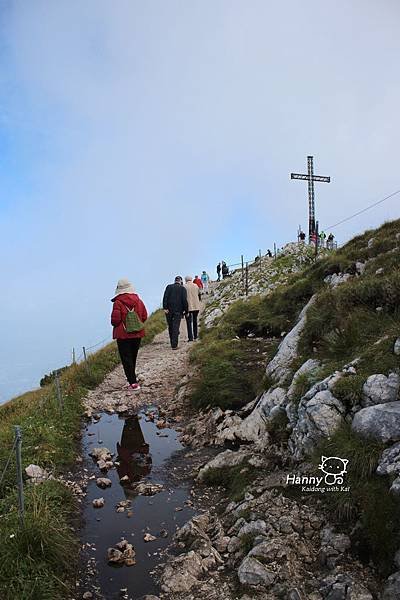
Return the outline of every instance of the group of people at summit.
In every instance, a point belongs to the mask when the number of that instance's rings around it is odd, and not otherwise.
[[[121,361],[127,381],[127,387],[135,392],[140,390],[140,384],[137,379],[136,364],[141,341],[145,334],[144,325],[148,317],[147,309],[128,279],[119,279],[113,299],[113,306],[111,316],[111,323],[113,327],[113,337],[116,341]],[[176,276],[174,282],[166,287],[163,298],[163,309],[167,320],[170,343],[173,350],[177,350],[181,323],[183,316],[186,320],[188,343],[196,340],[198,336],[198,317],[201,307],[201,295],[209,293],[210,278],[204,270],[200,278],[196,275],[194,279],[189,275],[185,277],[185,284],[181,276]]]

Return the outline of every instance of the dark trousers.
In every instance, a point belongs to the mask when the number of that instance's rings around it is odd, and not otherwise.
[[[167,320],[171,347],[176,349],[178,345],[178,340],[181,321],[182,317],[182,313],[170,312],[165,316]]]
[[[141,338],[133,338],[129,339],[117,339],[117,344],[119,353],[125,374],[129,384],[137,383],[136,372],[136,365],[137,357],[141,341]]]
[[[199,311],[197,310],[195,311],[189,311],[188,315],[186,316],[186,320],[188,336],[189,341],[193,341],[193,339],[197,339],[198,335],[198,317]]]

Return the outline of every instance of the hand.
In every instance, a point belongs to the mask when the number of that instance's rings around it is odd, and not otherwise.
[[[164,309],[164,313],[167,314],[169,314],[169,310],[168,309]]]

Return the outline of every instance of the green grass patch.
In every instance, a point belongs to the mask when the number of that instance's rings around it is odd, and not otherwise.
[[[76,539],[69,528],[76,517],[76,508],[69,491],[59,484],[51,482],[36,487],[26,486],[26,526],[23,532],[18,529],[15,486],[16,478],[15,460],[13,456],[0,488],[0,538],[2,542],[0,550],[0,599],[36,600],[66,598],[73,583],[73,575],[77,560]],[[116,344],[113,342],[89,357],[87,364],[82,363],[65,368],[60,376],[64,407],[62,413],[58,403],[54,384],[50,383],[39,389],[22,395],[0,406],[0,473],[2,472],[13,444],[15,424],[21,426],[23,440],[22,445],[23,469],[33,462],[58,474],[73,466],[80,449],[82,414],[82,400],[90,389],[94,388],[120,363]],[[160,310],[152,314],[147,323],[144,344],[150,343],[166,326],[164,313]],[[61,547],[65,547],[65,559],[59,556]]]
[[[400,505],[398,501],[389,491],[389,478],[376,475],[376,469],[384,447],[381,443],[373,440],[367,440],[353,433],[350,426],[346,425],[337,431],[329,440],[325,440],[319,447],[314,456],[315,465],[320,462],[321,455],[330,456],[337,456],[349,459],[348,472],[346,476],[345,485],[350,486],[350,492],[332,492],[324,495],[324,500],[337,519],[341,522],[353,524],[359,520],[362,527],[357,529],[353,542],[361,558],[366,561],[372,560],[385,577],[391,572],[392,558],[400,543]]]
[[[71,527],[71,514],[79,512],[69,491],[60,483],[50,481],[37,486],[27,486],[25,494],[26,515],[24,528],[20,529],[15,495],[10,495],[3,504],[3,509],[8,507],[1,520],[0,571],[0,581],[1,599],[6,600],[55,600],[70,597],[75,570],[75,565],[80,545]]]
[[[206,338],[201,341],[193,351],[191,358],[199,368],[199,373],[193,383],[192,402],[195,407],[202,408],[209,406],[218,406],[224,409],[231,408],[240,408],[255,397],[261,390],[261,384],[265,370],[264,365],[265,358],[262,353],[266,346],[264,342],[258,342],[251,340],[222,340],[211,338]]]

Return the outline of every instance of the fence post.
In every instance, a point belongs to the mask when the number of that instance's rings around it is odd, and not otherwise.
[[[87,348],[83,347],[83,354],[86,367],[87,373],[90,374],[90,368],[89,363],[87,357],[86,349]]]
[[[262,256],[261,249],[259,249],[259,262],[260,272],[262,269]]]
[[[245,291],[247,297],[248,295],[248,262],[246,262],[245,277]]]
[[[15,440],[16,456],[17,478],[18,493],[19,509],[19,515],[21,527],[25,526],[24,525],[24,490],[23,485],[22,466],[21,455],[22,435],[21,431],[20,426],[15,426]]]
[[[319,235],[319,223],[317,220],[316,224],[315,233],[315,258],[317,258],[318,254]]]
[[[59,374],[59,372],[58,369],[55,373],[55,381],[57,397],[58,401],[61,411],[63,411],[63,401],[60,383]]]
[[[277,256],[277,249],[275,241],[274,243],[274,256],[275,260]]]
[[[242,280],[242,284],[244,284],[244,257],[242,253],[241,258],[241,264]]]
[[[72,364],[76,364],[76,356],[75,349],[73,346],[72,351]]]

